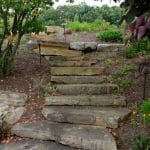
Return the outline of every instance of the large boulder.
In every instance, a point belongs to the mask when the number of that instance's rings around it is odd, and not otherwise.
[[[27,95],[20,93],[13,92],[9,91],[0,91],[0,126],[4,125],[3,124],[3,122],[8,123],[6,124],[12,125],[14,124],[20,119],[23,114],[25,110],[24,106],[27,100]]]
[[[70,49],[82,51],[86,53],[87,52],[89,52],[97,50],[97,43],[95,42],[71,42],[70,45]]]
[[[71,42],[70,45],[70,49],[75,50],[83,51],[85,46],[84,47],[84,42]]]

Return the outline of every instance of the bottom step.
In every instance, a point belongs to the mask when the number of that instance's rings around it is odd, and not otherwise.
[[[12,129],[12,133],[19,136],[24,137],[37,139],[44,140],[50,140],[55,141],[58,143],[59,143],[70,146],[75,148],[79,148],[85,150],[117,150],[116,143],[114,139],[107,129],[101,127],[77,125],[64,124],[60,123],[55,123],[44,121],[40,122],[39,122],[23,125],[17,125]]]
[[[78,150],[70,147],[64,146],[63,145],[48,141],[44,141],[32,140],[26,140],[24,141],[19,141],[7,144],[1,144],[0,146],[0,150]]]

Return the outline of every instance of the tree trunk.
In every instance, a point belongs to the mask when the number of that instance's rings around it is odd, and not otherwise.
[[[11,73],[14,66],[14,57],[12,49],[13,48],[12,44],[8,44],[7,48],[3,51],[0,57],[0,61],[1,59],[0,64],[0,76],[2,77],[6,75],[9,75]]]
[[[21,40],[22,35],[18,35],[17,38],[16,37],[14,41],[16,42],[10,42],[10,40],[7,44],[6,48],[2,51],[1,50],[0,57],[0,77],[3,77],[7,75],[11,74],[15,66],[14,62],[16,54],[17,51]],[[15,37],[17,36],[12,36]]]

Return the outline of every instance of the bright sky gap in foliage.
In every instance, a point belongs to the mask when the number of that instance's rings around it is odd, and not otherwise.
[[[101,6],[106,4],[110,6],[119,6],[120,4],[121,3],[116,3],[112,0],[103,0],[102,2],[99,0],[100,1],[90,0],[75,0],[74,4],[81,4],[82,2],[86,2],[87,5],[94,6]],[[54,7],[56,8],[58,6],[68,4],[67,2],[66,4],[66,0],[60,0],[57,2],[55,2]]]

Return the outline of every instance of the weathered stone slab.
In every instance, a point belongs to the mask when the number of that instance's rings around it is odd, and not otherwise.
[[[108,81],[108,77],[104,76],[51,76],[51,81],[58,83],[71,84],[93,84],[91,83],[95,84],[106,83]]]
[[[72,75],[77,76],[88,75],[86,76],[95,75],[99,75],[103,73],[105,69],[104,67],[52,67],[51,70],[52,75],[69,75],[67,76]]]
[[[85,60],[77,61],[72,61],[74,60],[70,61],[64,61],[58,60],[60,61],[54,60],[56,61],[49,61],[50,65],[53,67],[90,67],[91,65],[96,63],[96,61],[83,61]]]
[[[39,139],[44,140],[52,140],[65,145],[68,145],[75,148],[80,148],[84,150],[117,150],[116,143],[114,139],[110,133],[106,129],[99,127],[84,126],[65,124],[53,123],[45,121],[41,122],[39,122],[26,125],[19,125],[15,126],[12,130],[12,133],[19,136],[24,137]]]
[[[126,97],[121,97],[109,95],[79,95],[73,96],[75,95],[68,96],[64,96],[64,95],[62,96],[51,96],[46,98],[45,103],[46,106],[55,106],[55,105],[59,106],[63,105],[76,106],[122,106],[126,105],[125,98]]]
[[[27,95],[22,93],[18,93],[9,91],[0,91],[0,121],[2,125],[3,121],[10,125],[12,125],[18,121],[21,117],[23,114],[25,110],[26,109],[22,106],[24,106],[27,100]]]
[[[73,57],[77,56],[81,56],[82,54],[82,52],[78,51],[74,51],[63,48],[55,47],[41,47],[41,55],[50,55],[54,56],[52,55],[58,56]],[[34,52],[37,52],[35,53],[39,54],[39,49],[35,49]]]
[[[123,109],[111,108],[102,108],[100,107],[95,110],[92,107],[90,110],[90,107],[83,109],[85,107],[76,108],[68,106],[59,106],[61,107],[55,106],[48,106],[43,109],[43,114],[47,120],[55,122],[70,123],[75,124],[92,125],[103,126],[112,128],[116,128],[119,126],[119,122],[123,120],[130,114],[130,110],[122,108]]]
[[[12,106],[21,106],[25,105],[25,104],[27,100],[27,95],[22,93],[18,93],[9,91],[0,91],[0,103],[6,104]]]
[[[19,107],[17,108],[9,108],[9,110],[5,116],[4,119],[4,121],[8,124],[12,125],[16,123],[21,117],[25,111],[25,108],[23,107]]]
[[[2,123],[3,121],[10,125],[12,125],[18,121],[21,117],[23,114],[25,110],[25,108],[23,107],[12,107],[11,105],[11,107],[5,104],[2,104],[1,102],[0,107],[0,122]]]
[[[97,49],[97,51],[118,51],[123,49],[124,45],[125,44],[114,44],[110,43],[112,44],[98,44]]]
[[[84,50],[85,46],[85,43],[83,42],[71,42],[70,45],[70,49],[77,50],[81,51]]]
[[[69,84],[65,85],[56,85],[56,88],[57,92],[64,94],[72,95],[81,94],[87,94],[91,95],[89,94],[96,95],[105,94],[109,94],[113,93],[113,92],[117,87],[116,85],[112,84]]]
[[[23,141],[19,141],[7,144],[1,144],[0,146],[0,150],[78,150],[70,147],[64,146],[63,145],[48,141],[32,140],[27,140]]]
[[[97,43],[95,42],[71,42],[70,45],[70,49],[82,51],[87,52],[93,51],[97,49]]]

